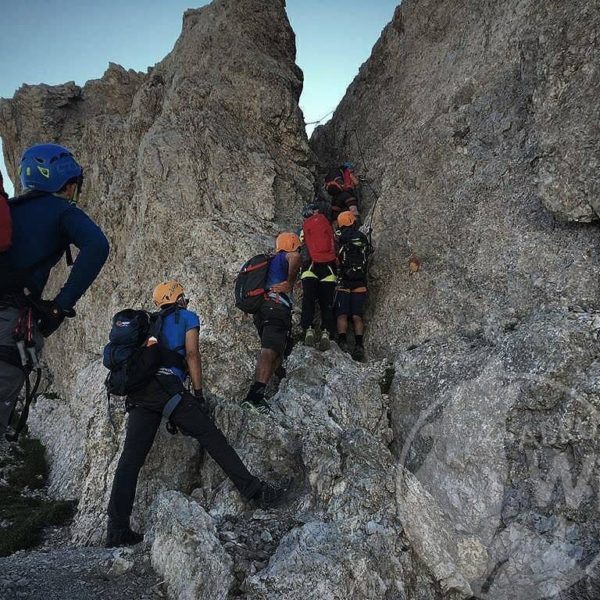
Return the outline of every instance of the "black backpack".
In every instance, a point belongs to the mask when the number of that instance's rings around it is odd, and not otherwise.
[[[371,252],[371,246],[366,236],[359,231],[355,230],[343,231],[339,241],[340,245],[338,255],[340,266],[340,274],[343,283],[350,284],[357,284],[361,283],[366,285],[367,280],[368,262],[369,256]]]
[[[268,254],[260,254],[253,257],[244,264],[239,273],[236,279],[235,288],[235,306],[247,314],[256,314],[260,309],[264,300],[265,290],[269,266],[272,256]]]
[[[159,357],[157,345],[145,348],[145,343],[149,335],[152,321],[151,314],[143,310],[125,309],[113,315],[111,330],[109,336],[109,343],[104,347],[103,356],[103,364],[110,371],[104,383],[109,395],[124,396],[143,388],[159,368]]]
[[[120,311],[114,315],[108,344],[104,347],[103,364],[110,371],[105,381],[105,386],[109,395],[125,396],[143,389],[156,373],[159,367],[175,367],[186,371],[186,362],[183,356],[177,351],[185,345],[170,350],[162,344],[161,333],[163,320],[168,314],[176,313],[176,321],[180,307],[176,305],[172,305],[155,313],[149,313],[143,310],[127,309]],[[150,335],[156,337],[158,343],[148,347],[144,344]]]

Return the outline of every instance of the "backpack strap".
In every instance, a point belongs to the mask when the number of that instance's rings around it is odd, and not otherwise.
[[[162,327],[165,317],[175,312],[176,324],[180,323],[179,322],[179,313],[180,307],[176,303],[164,309],[160,309],[159,311],[152,314],[151,317],[154,316],[154,322],[150,329],[150,335],[155,336],[160,343],[161,337]]]
[[[162,413],[165,418],[169,420],[172,414],[177,407],[181,401],[183,397],[181,393],[177,393],[171,397],[166,404],[163,409]]]
[[[181,307],[175,304],[163,309],[154,314],[156,318],[150,329],[150,335],[154,336],[162,346],[161,355],[166,362],[165,366],[175,367],[186,371],[186,365],[185,358],[178,352],[185,349],[185,343],[173,348],[166,348],[162,342],[161,337],[163,323],[165,318],[171,314],[175,314],[175,324],[179,326],[180,320],[180,316]]]

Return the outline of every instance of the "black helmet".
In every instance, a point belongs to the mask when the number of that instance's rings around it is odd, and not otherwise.
[[[319,209],[318,205],[314,202],[312,202],[305,205],[302,212],[304,218],[307,218],[313,215],[315,211],[318,211]]]

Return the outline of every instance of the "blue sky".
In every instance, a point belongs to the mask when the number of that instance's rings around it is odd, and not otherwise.
[[[58,84],[73,80],[78,84],[101,77],[110,61],[128,68],[143,71],[161,60],[171,49],[180,33],[183,13],[186,9],[206,5],[206,1],[179,0],[0,0],[1,30],[0,43],[0,97],[10,98],[21,84]],[[287,0],[287,11],[296,35],[297,62],[304,72],[305,84],[300,104],[307,122],[319,119],[336,107],[360,66],[368,57],[383,28],[391,19],[398,0]],[[0,157],[0,167],[6,177],[3,161]]]

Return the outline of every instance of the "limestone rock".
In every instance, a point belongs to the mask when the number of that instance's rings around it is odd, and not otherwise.
[[[218,422],[255,473],[274,482],[279,475],[294,478],[285,504],[276,510],[258,510],[251,504],[232,499],[231,485],[209,460],[202,469],[203,489],[196,490],[192,496],[213,517],[222,547],[232,557],[236,583],[232,588],[228,576],[214,592],[216,598],[228,593],[243,593],[249,598],[380,598],[384,597],[437,598],[431,572],[407,546],[396,504],[396,462],[388,447],[390,440],[387,398],[379,387],[386,364],[358,365],[335,346],[325,354],[299,345],[289,358],[288,375],[271,401],[272,416],[253,416],[226,402],[217,407]],[[158,508],[153,508],[153,534],[174,541],[168,552],[179,553],[185,545],[164,514],[185,515],[196,510],[193,499],[183,504],[180,494],[161,494]],[[197,579],[196,560],[187,554],[185,558],[154,565],[168,580]],[[223,550],[212,543],[193,545],[191,551],[198,561],[217,561]],[[189,527],[188,535],[203,537],[203,521]],[[209,575],[202,585],[212,586]]]
[[[130,571],[135,566],[135,562],[133,559],[133,550],[129,548],[121,548],[113,553],[113,561],[107,574],[110,577],[120,577]]]
[[[409,542],[443,588],[484,598],[542,598],[568,593],[592,596],[597,588],[596,554],[597,445],[594,434],[598,404],[596,313],[598,302],[598,269],[597,222],[599,131],[599,42],[600,6],[590,0],[573,4],[527,0],[499,2],[404,0],[328,124],[316,130],[310,143],[323,166],[349,158],[366,176],[363,213],[372,224],[375,249],[366,342],[372,356],[395,356],[396,375],[389,394],[395,454],[409,471],[399,485],[399,509]],[[419,268],[410,268],[413,257],[418,257]]]
[[[489,320],[508,320],[543,306],[590,305],[598,300],[598,227],[561,221],[595,221],[600,178],[597,163],[600,152],[600,108],[595,100],[600,90],[598,25],[600,12],[597,2],[471,1],[404,0],[328,124],[315,130],[311,143],[323,165],[350,158],[371,182],[362,188],[367,212],[374,203],[371,187],[380,195],[373,216],[372,301],[368,337],[379,341],[370,348],[379,355],[392,355],[400,347],[459,330],[476,329]],[[422,262],[419,271],[411,275],[407,264],[412,253]]]
[[[53,459],[52,488],[57,495],[80,496],[74,539],[85,544],[101,540],[107,496],[123,430],[124,414],[116,410],[114,436],[106,415],[99,354],[115,309],[144,303],[157,279],[181,278],[204,322],[201,335],[211,407],[217,422],[253,472],[266,480],[294,479],[285,505],[275,510],[261,510],[243,501],[215,464],[190,440],[160,435],[140,482],[134,525],[144,528],[150,502],[154,561],[175,596],[272,598],[533,599],[598,597],[598,412],[600,401],[598,282],[598,91],[599,3],[517,0],[499,2],[404,0],[328,125],[317,130],[311,143],[322,165],[349,157],[366,173],[363,214],[372,222],[375,247],[367,335],[370,363],[359,365],[334,346],[325,354],[298,345],[288,360],[287,375],[270,401],[274,411],[267,417],[247,414],[237,404],[252,374],[256,341],[251,321],[232,308],[231,285],[240,262],[266,247],[278,229],[297,224],[298,208],[312,194],[311,158],[297,102],[303,78],[294,63],[294,40],[281,0],[215,0],[209,7],[186,12],[182,35],[169,56],[144,76],[112,65],[102,79],[83,86],[28,86],[0,105],[0,130],[13,176],[21,148],[43,136],[72,146],[89,173],[83,203],[109,234],[114,251],[100,279],[77,307],[80,314],[49,341],[46,356],[54,375],[53,387],[33,413],[32,428],[46,443]]]
[[[150,307],[153,285],[170,277],[181,280],[202,320],[201,343],[207,389],[227,399],[240,396],[252,373],[256,341],[253,323],[233,306],[233,281],[241,264],[252,255],[271,248],[275,234],[294,222],[304,201],[312,195],[311,159],[298,100],[302,86],[302,73],[295,64],[295,41],[281,0],[217,0],[209,6],[185,13],[182,33],[172,52],[147,74],[132,73],[112,64],[101,79],[82,86],[23,86],[12,99],[0,102],[0,128],[8,167],[14,181],[21,150],[42,138],[65,144],[77,155],[87,173],[81,205],[105,229],[111,244],[111,257],[94,286],[77,305],[78,315],[49,340],[44,353],[54,377],[53,395],[65,400],[41,402],[31,423],[55,460],[53,491],[62,496],[81,496],[75,538],[93,543],[102,537],[105,506],[122,433],[122,420],[118,418],[116,439],[108,423],[102,383],[106,373],[99,359],[114,312],[127,306]],[[196,484],[197,458],[193,453],[179,454],[177,470],[158,447],[143,474],[142,490],[156,491],[170,485],[190,492]],[[64,267],[56,268],[47,293],[50,298],[67,275]],[[140,512],[144,515],[152,494],[138,493]]]
[[[233,581],[232,561],[221,545],[213,522],[199,504],[189,500],[179,492],[164,492],[159,494],[153,507],[153,522],[148,538],[152,544],[152,563],[157,572],[165,578],[170,596],[184,600],[211,600],[226,599],[229,588]]]
[[[594,571],[585,567],[586,562],[596,563],[599,522],[596,504],[599,442],[596,433],[600,404],[600,373],[598,368],[597,313],[562,311],[535,315],[491,342],[481,338],[455,338],[427,343],[399,357],[391,395],[397,404],[394,419],[400,462],[416,475],[402,478],[398,496],[400,513],[409,539],[441,582],[446,571],[467,581],[477,597],[514,600],[547,597],[584,582]]]

